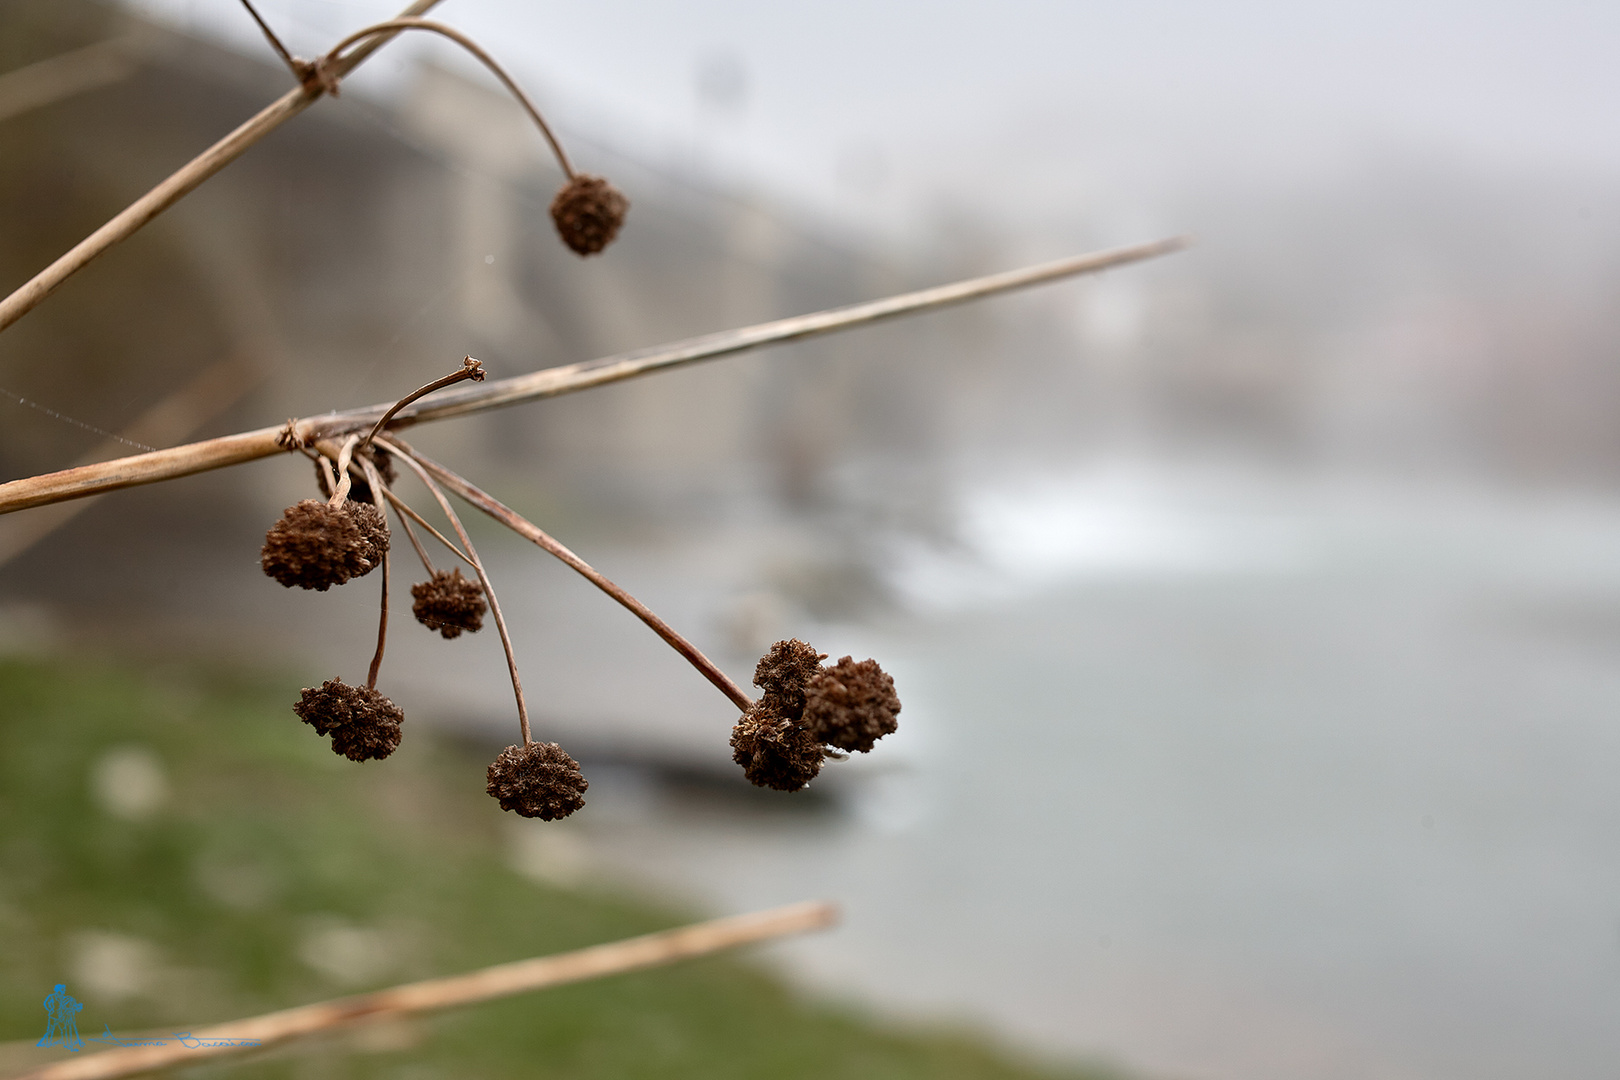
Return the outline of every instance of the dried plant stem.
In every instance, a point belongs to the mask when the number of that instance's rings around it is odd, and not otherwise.
[[[827,928],[837,922],[837,909],[829,903],[806,902],[739,916],[724,918],[575,951],[492,966],[460,975],[406,984],[371,993],[312,1004],[194,1030],[190,1037],[203,1044],[193,1048],[177,1042],[158,1046],[135,1046],[61,1060],[13,1080],[110,1080],[179,1065],[247,1053],[298,1038],[364,1023],[444,1010],[566,984],[660,966],[756,942]],[[212,1040],[250,1040],[253,1045],[205,1045]]]
[[[461,540],[472,566],[479,578],[505,653],[518,710],[520,729],[525,747],[533,742],[530,721],[513,648],[505,621],[491,582],[466,530],[442,490],[429,473],[413,456],[386,440],[378,439],[378,444],[407,463],[433,495]]]
[[[446,376],[428,383],[407,395],[394,404],[376,423],[360,443],[361,448],[373,441],[393,416],[406,406],[418,399],[437,390],[465,380],[482,381],[486,378],[481,362],[468,355],[464,360],[462,368]]]
[[[0,121],[124,79],[138,70],[141,43],[132,36],[106,40],[0,74]]]
[[[747,711],[754,703],[727,675],[694,645],[677,632],[641,602],[538,527],[459,475],[428,458],[417,456],[406,447],[405,452],[442,483],[468,502],[562,561],[638,617],[661,638],[687,660],[742,711]]]
[[[391,565],[391,547],[383,551],[381,594],[379,624],[376,648],[368,670],[367,688],[375,690],[376,684],[386,645],[389,614],[389,600]],[[370,461],[362,457],[358,460],[364,470],[373,495],[374,504],[386,523],[386,515],[382,501],[383,483],[380,473]]]
[[[1182,249],[1191,242],[1186,238],[1174,238],[967,280],[884,299],[713,334],[659,347],[553,368],[490,383],[470,391],[452,391],[430,406],[403,409],[394,419],[396,426],[448,419],[562,394],[784,341],[805,338],[1152,258]],[[285,424],[0,484],[0,514],[123,488],[158,482],[264,458],[287,450]],[[369,429],[391,403],[294,421],[293,428],[305,442]]]
[[[391,498],[390,501],[395,502],[396,516],[415,550],[427,573],[431,577],[437,572],[427,552],[416,533],[411,521],[411,517],[399,509],[397,500]]]
[[[486,66],[519,102],[536,124],[549,145],[565,175],[571,180],[575,178],[575,172],[565,152],[535,105],[521,88],[496,61],[470,38],[451,27],[435,21],[412,17],[402,17],[380,23],[356,32],[337,45],[328,53],[327,63],[337,62],[344,48],[371,35],[417,29],[439,34],[459,44]]]
[[[340,483],[330,461],[325,455],[318,454],[314,457],[327,483],[327,490],[335,493]]]
[[[130,236],[287,121],[302,112],[321,96],[322,88],[318,85],[296,87],[175,172],[0,302],[0,332],[36,306],[69,277],[113,245]],[[329,70],[332,77],[340,80],[395,35],[398,31],[379,33],[336,62]],[[419,16],[434,7],[439,0],[416,0],[403,12],[406,17]]]
[[[352,485],[352,478],[350,474],[350,467],[353,460],[355,450],[360,440],[358,436],[350,436],[342,445],[336,463],[335,471],[337,480],[329,500],[329,506],[336,507],[345,502]]]
[[[457,544],[446,537],[391,490],[384,488],[384,495],[400,514],[404,518],[408,518],[426,530],[471,567],[473,560]],[[424,562],[431,572],[431,562],[422,551]],[[411,532],[412,541],[416,542],[415,533]]]
[[[160,446],[186,436],[225,411],[258,385],[260,372],[238,356],[208,366],[149,409],[121,433],[119,440]],[[0,520],[0,567],[24,552],[92,506],[96,501],[95,497],[64,503],[27,515]],[[110,440],[81,458],[82,463],[90,464],[117,450],[117,445]]]
[[[240,0],[277,55],[294,75],[302,81],[302,76],[296,59],[285,46],[249,0]]]

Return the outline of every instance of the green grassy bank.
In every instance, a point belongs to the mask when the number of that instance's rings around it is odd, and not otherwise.
[[[31,1048],[44,1028],[43,996],[60,981],[84,1004],[80,1031],[173,1030],[423,977],[607,941],[684,922],[699,913],[663,911],[605,895],[543,888],[507,869],[501,857],[501,812],[482,792],[483,760],[410,729],[400,752],[384,763],[340,760],[289,709],[296,689],[213,672],[0,660],[0,1044],[0,1076],[61,1054]],[[737,958],[715,958],[530,995],[271,1051],[258,1058],[181,1069],[187,1076],[428,1078],[843,1077],[1015,1078],[1049,1075],[966,1038],[888,1031],[851,1013],[805,1002]],[[98,994],[74,976],[89,970]]]

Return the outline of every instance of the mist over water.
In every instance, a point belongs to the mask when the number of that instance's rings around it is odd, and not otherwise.
[[[972,1017],[1030,1045],[1115,1060],[1157,1075],[1222,1078],[1607,1076],[1620,1042],[1611,1018],[1620,1002],[1619,810],[1612,792],[1620,745],[1611,720],[1620,704],[1620,501],[1586,498],[1514,499],[1479,490],[1304,485],[1270,475],[1216,476],[1139,469],[1132,475],[1033,484],[1026,502],[998,491],[995,518],[1013,528],[947,605],[934,584],[926,612],[816,633],[820,648],[883,656],[906,701],[901,733],[868,759],[826,772],[842,807],[834,817],[739,819],[702,799],[611,777],[579,831],[598,870],[653,879],[732,911],[808,895],[836,896],[848,906],[847,926],[828,939],[785,947],[785,960],[819,984],[901,1015]],[[1075,535],[1067,561],[1040,563],[1020,540],[1019,515],[1050,520],[1035,536]]]

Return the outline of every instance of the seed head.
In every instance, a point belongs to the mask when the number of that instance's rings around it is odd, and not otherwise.
[[[287,587],[297,586],[322,591],[364,574],[380,563],[382,551],[387,549],[387,532],[376,509],[346,502],[335,508],[316,500],[304,500],[286,510],[268,532],[261,553],[261,566],[265,573]]]
[[[367,565],[365,570],[361,570],[356,576],[366,573],[371,568],[381,564],[383,556],[390,548],[390,538],[384,514],[374,504],[349,501],[344,504],[358,527],[362,542],[361,557]]]
[[[745,712],[734,727],[730,741],[735,761],[742,766],[749,781],[758,786],[784,791],[797,791],[809,783],[820,771],[825,756],[822,746],[803,727],[777,713],[768,699],[762,699]]]
[[[487,770],[487,793],[497,799],[502,809],[548,821],[564,818],[584,806],[583,794],[588,787],[577,762],[555,743],[533,743],[523,746],[509,746],[500,753]]]
[[[869,752],[877,740],[897,730],[897,716],[901,708],[892,677],[885,673],[875,661],[870,659],[856,663],[847,655],[835,665],[821,670],[809,683],[803,717],[804,726],[817,741],[845,750]]]
[[[586,256],[600,252],[615,238],[623,222],[629,203],[625,196],[603,178],[584,174],[577,174],[558,191],[551,204],[550,211],[561,238],[577,255]]]
[[[387,758],[401,742],[401,724],[404,719],[403,711],[389,699],[373,688],[348,686],[339,679],[327,680],[319,689],[305,688],[293,711],[305,722],[314,727],[318,734],[330,735],[333,752],[355,761]]]
[[[805,705],[805,692],[809,682],[821,672],[820,661],[826,656],[797,638],[776,642],[755,667],[754,684],[764,691],[762,700],[769,701],[778,716],[797,722],[801,718]]]
[[[478,632],[487,606],[480,585],[463,577],[459,568],[451,571],[435,571],[430,580],[411,586],[414,602],[412,611],[418,621],[431,630],[438,630],[445,639],[452,639],[464,632]]]

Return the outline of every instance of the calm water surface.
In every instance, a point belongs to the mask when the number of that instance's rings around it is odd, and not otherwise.
[[[902,1015],[975,1023],[1029,1047],[1112,1060],[1150,1074],[1195,1078],[1612,1076],[1620,1054],[1620,506],[1586,500],[1078,478],[987,496],[963,510],[974,556],[917,556],[896,571],[912,612],[875,626],[821,629],[821,648],[876,655],[895,673],[906,702],[901,735],[841,775],[842,811],[829,816],[742,813],[695,800],[669,801],[609,767],[594,784],[596,814],[546,838],[515,833],[515,857],[540,874],[606,868],[727,911],[822,896],[847,905],[842,930],[779,950],[806,981]]]

